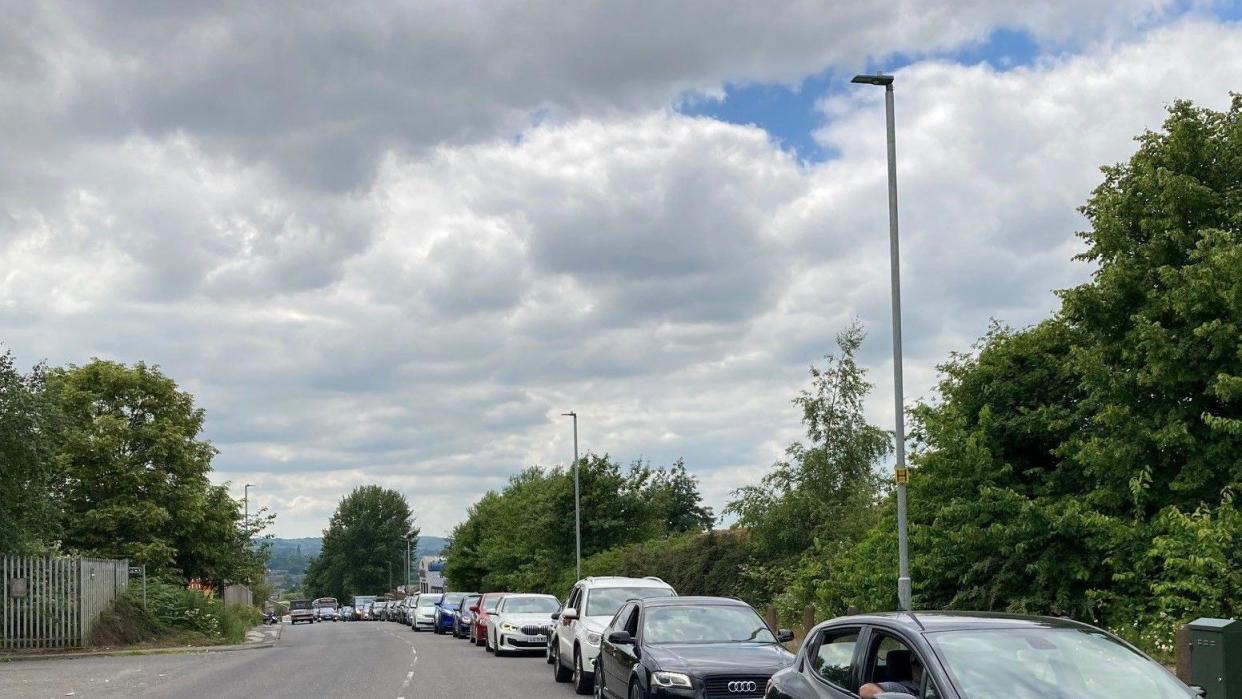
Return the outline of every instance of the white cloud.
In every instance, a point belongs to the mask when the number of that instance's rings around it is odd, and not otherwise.
[[[526,464],[567,462],[572,449],[564,409],[580,412],[583,448],[665,464],[683,455],[718,509],[731,489],[757,477],[799,431],[790,399],[805,382],[805,366],[832,349],[832,336],[855,316],[872,332],[864,354],[877,387],[871,415],[884,426],[892,421],[888,356],[888,277],[881,93],[863,88],[827,100],[820,140],[840,156],[818,166],[796,162],[759,129],[682,116],[668,109],[687,90],[712,91],[729,81],[794,79],[827,66],[860,63],[891,21],[898,46],[916,53],[975,39],[1001,22],[1030,27],[1050,42],[1082,41],[1061,27],[1111,27],[1109,39],[1008,72],[927,59],[900,71],[897,82],[908,396],[928,395],[936,363],[983,332],[989,315],[1020,324],[1040,318],[1056,305],[1051,290],[1081,281],[1089,270],[1069,262],[1081,221],[1074,211],[1098,180],[1098,165],[1127,157],[1137,132],[1160,125],[1163,104],[1182,96],[1220,107],[1242,63],[1238,26],[1191,20],[1133,34],[1134,19],[1161,6],[1078,3],[1024,17],[1010,7],[984,3],[913,13],[891,7],[774,12],[767,5],[645,19],[590,4],[579,15],[454,7],[433,17],[291,13],[287,45],[264,40],[275,24],[211,15],[146,15],[137,24],[48,10],[16,26],[61,38],[61,52],[0,41],[0,104],[12,106],[0,156],[21,166],[0,173],[0,326],[21,359],[81,362],[94,355],[160,363],[208,408],[208,433],[221,449],[218,477],[257,484],[251,504],[274,506],[282,535],[316,534],[343,492],[371,481],[407,492],[427,534],[445,534],[475,497]],[[529,113],[542,107],[552,118],[531,126]],[[132,32],[156,30],[164,37],[138,42]]]

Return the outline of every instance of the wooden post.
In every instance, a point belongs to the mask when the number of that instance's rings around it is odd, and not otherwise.
[[[815,626],[815,607],[812,605],[808,605],[803,609],[802,622],[804,634],[809,634],[811,629]]]
[[[857,606],[849,605],[846,611],[846,615],[851,616],[860,614],[861,610]]]
[[[1177,629],[1175,636],[1175,663],[1177,677],[1185,683],[1190,684],[1191,680],[1191,648],[1189,628],[1186,624]]]
[[[773,629],[778,629],[778,621],[776,605],[768,604],[765,619],[770,627]]]

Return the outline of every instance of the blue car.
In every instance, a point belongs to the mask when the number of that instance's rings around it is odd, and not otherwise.
[[[454,631],[454,613],[459,609],[462,602],[470,593],[447,592],[443,594],[442,598],[435,606],[435,613],[434,632],[440,635]]]

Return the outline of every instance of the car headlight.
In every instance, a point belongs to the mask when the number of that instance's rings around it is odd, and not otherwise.
[[[588,633],[586,636],[586,640],[589,645],[596,646],[600,645],[601,638],[601,634],[597,633]]]
[[[500,625],[501,630],[511,632],[517,632],[519,631],[518,627],[513,624],[508,622],[505,622]]]
[[[689,676],[685,674],[680,673],[659,671],[652,674],[652,680],[657,686],[666,687],[674,687],[691,688],[692,684]]]

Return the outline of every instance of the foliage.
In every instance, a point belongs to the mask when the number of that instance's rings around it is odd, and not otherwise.
[[[419,530],[413,525],[414,517],[405,497],[397,491],[374,485],[357,487],[342,499],[324,531],[322,551],[307,566],[304,588],[314,597],[325,596],[347,599],[356,594],[371,594],[388,589],[390,580],[404,582],[402,573],[407,548],[406,537],[410,537],[409,548],[412,552],[417,546]]]
[[[247,542],[271,520],[263,514],[243,524],[240,509],[224,487],[211,484],[208,478],[216,449],[200,437],[205,414],[172,379],[140,362],[131,367],[97,359],[85,365],[49,370],[46,388],[64,420],[54,461],[63,486],[63,506],[60,517],[64,548],[144,564],[154,574],[174,574],[213,581],[249,581],[262,577],[265,551],[253,549]]]
[[[45,368],[37,365],[28,375],[16,370],[11,353],[0,354],[0,551],[23,554],[36,553],[52,545],[58,537],[58,480],[53,457],[59,437],[59,423],[56,408],[44,391]]]
[[[1198,615],[1227,616],[1239,614],[1242,529],[1234,502],[1242,477],[1242,225],[1242,96],[1224,114],[1176,102],[1162,131],[1144,134],[1131,160],[1105,169],[1105,179],[1082,210],[1091,224],[1084,258],[1099,264],[1091,281],[1062,293],[1063,307],[1053,318],[1021,331],[994,326],[972,354],[955,355],[943,367],[938,401],[913,410],[917,471],[909,490],[916,606],[987,609],[1066,615],[1106,625],[1157,654],[1169,651],[1175,628]],[[836,554],[837,563],[821,570],[818,598],[835,606],[857,598],[879,607],[891,604],[892,568],[875,562],[896,547],[891,509],[868,537]]]
[[[865,421],[863,404],[871,388],[855,358],[865,336],[860,326],[854,323],[837,337],[839,356],[828,355],[825,369],[811,367],[812,390],[802,392],[793,402],[801,408],[809,444],[796,443],[786,448],[787,460],[777,463],[759,485],[740,488],[728,509],[738,515],[737,526],[749,529],[754,540],[756,561],[745,570],[753,579],[767,580],[771,595],[787,610],[799,608],[816,597],[816,582],[831,571],[824,569],[835,557],[829,554],[862,539],[878,519],[885,484],[878,467],[891,450],[891,436]]]
[[[197,641],[207,643],[239,643],[245,640],[246,631],[262,622],[261,616],[256,608],[246,605],[226,605],[223,601],[201,591],[187,588],[178,582],[152,577],[148,582],[146,610],[158,625],[165,629],[175,629],[196,634],[200,637]],[[130,592],[131,598],[135,591],[131,588]]]
[[[575,558],[574,505],[574,478],[572,469],[530,467],[512,478],[503,492],[489,492],[469,509],[467,518],[454,529],[446,554],[445,574],[451,586],[460,589],[494,590],[509,589],[557,591],[565,570],[573,570]],[[588,454],[580,459],[579,468],[583,558],[630,543],[689,532],[700,532],[710,527],[713,519],[710,509],[702,505],[696,479],[688,473],[680,460],[665,470],[637,461],[625,472],[607,456]]]
[[[741,598],[757,605],[767,601],[766,583],[738,573],[754,564],[754,549],[748,531],[737,529],[718,531],[694,532],[627,545],[597,554],[583,561],[583,575],[618,575],[632,577],[656,576],[662,578],[682,595],[709,595]],[[563,574],[556,592],[562,594],[574,584],[574,571],[571,566]]]

